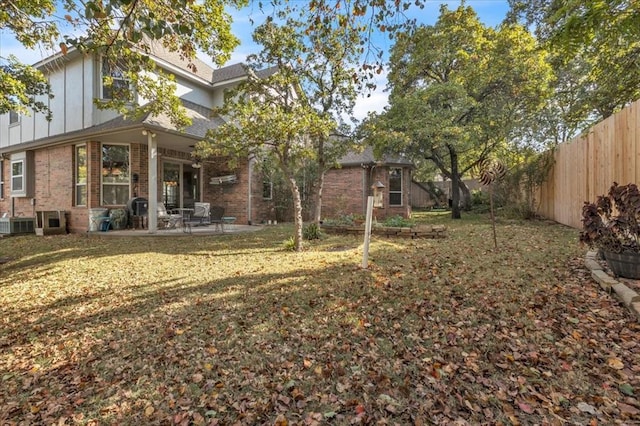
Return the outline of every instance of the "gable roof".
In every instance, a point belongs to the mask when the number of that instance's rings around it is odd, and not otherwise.
[[[192,59],[188,60],[182,57],[180,53],[178,52],[168,50],[159,40],[150,40],[146,42],[150,49],[150,55],[155,57],[177,67],[186,72],[201,78],[207,82],[211,82],[214,69],[209,65],[196,57]]]
[[[186,72],[194,75],[214,85],[222,82],[236,80],[247,76],[248,74],[243,63],[237,63],[215,69],[198,58],[188,60],[182,57],[180,53],[171,51],[164,47],[161,42],[156,40],[148,42],[151,55],[176,67]],[[257,71],[257,76],[261,78],[267,77],[276,71],[276,66]]]

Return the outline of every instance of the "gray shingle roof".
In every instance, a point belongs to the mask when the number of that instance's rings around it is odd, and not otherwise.
[[[204,62],[196,57],[190,61],[183,59],[178,52],[174,52],[167,49],[158,40],[148,41],[148,45],[150,48],[150,54],[171,64],[187,72],[195,75],[211,83],[214,69]]]
[[[217,115],[212,116],[212,110],[203,106],[184,100],[182,100],[183,105],[192,121],[192,124],[181,131],[183,133],[200,138],[204,137],[208,130],[215,129],[226,122]],[[160,116],[147,116],[142,123],[160,127],[170,130],[177,130],[168,117],[164,114]]]
[[[236,79],[247,76],[244,63],[239,63],[233,64],[216,69],[213,68],[198,58],[188,61],[180,57],[180,53],[170,51],[163,46],[159,41],[149,41],[150,53],[157,58],[167,62],[187,72],[195,75],[213,84]],[[257,76],[263,78],[272,74],[276,69],[274,66],[266,69],[258,71]]]

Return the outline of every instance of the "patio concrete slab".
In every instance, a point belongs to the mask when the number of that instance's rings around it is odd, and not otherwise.
[[[184,232],[183,228],[167,229],[159,229],[154,233],[150,233],[148,229],[135,229],[111,230],[104,232],[98,231],[88,232],[88,235],[98,237],[106,237],[104,238],[114,237],[178,237],[222,235],[246,232],[255,232],[264,228],[260,225],[252,225],[224,224],[224,233],[217,227],[213,225],[205,226],[191,226],[191,232]]]

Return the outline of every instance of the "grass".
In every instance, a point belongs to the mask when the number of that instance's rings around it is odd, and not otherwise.
[[[584,251],[578,244],[576,230],[547,222],[498,221],[498,250],[493,249],[492,229],[486,216],[469,216],[452,223],[446,214],[419,213],[417,222],[447,224],[450,236],[443,240],[372,239],[368,270],[361,270],[362,237],[332,236],[310,242],[303,253],[287,252],[282,244],[291,234],[290,226],[269,227],[254,233],[199,237],[178,235],[174,238],[103,238],[79,236],[13,237],[0,240],[0,257],[12,259],[0,267],[0,423],[5,424],[453,424],[551,424],[626,423],[639,421],[640,355],[638,322],[609,295],[600,290],[581,265]]]

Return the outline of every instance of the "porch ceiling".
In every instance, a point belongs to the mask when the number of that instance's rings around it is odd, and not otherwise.
[[[91,140],[104,143],[137,143],[147,145],[148,137],[142,131],[154,133],[158,148],[170,149],[185,152],[191,152],[194,145],[199,139],[156,129],[151,129],[140,126],[140,127],[103,134],[96,137],[91,137]]]

